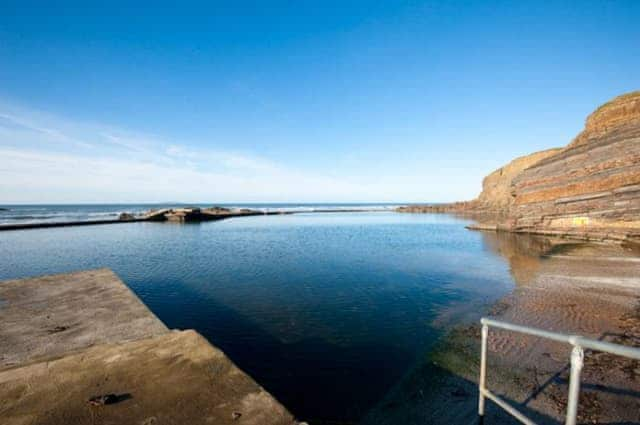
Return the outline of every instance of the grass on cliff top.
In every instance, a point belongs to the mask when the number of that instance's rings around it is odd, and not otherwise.
[[[615,97],[609,101],[599,106],[592,114],[598,113],[600,111],[604,108],[605,108],[617,102],[626,100],[631,99],[636,97],[640,98],[640,90],[630,92]]]

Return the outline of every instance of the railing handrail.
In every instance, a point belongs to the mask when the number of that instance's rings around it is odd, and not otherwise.
[[[580,375],[584,360],[584,348],[640,360],[640,348],[626,346],[587,338],[577,335],[571,335],[558,333],[525,326],[512,324],[487,318],[482,318],[481,345],[481,363],[480,368],[478,413],[482,422],[484,416],[485,398],[488,398],[524,424],[535,425],[535,423],[527,418],[519,411],[486,388],[487,341],[489,327],[497,328],[549,339],[555,341],[572,345],[570,378],[569,383],[569,393],[567,406],[566,425],[575,425],[577,416],[578,399],[580,388]]]
[[[640,348],[626,346],[603,341],[596,340],[577,335],[569,335],[518,325],[502,322],[487,318],[481,318],[481,324],[485,324],[491,327],[503,329],[550,339],[559,342],[567,343],[574,346],[578,345],[584,348],[600,351],[640,360]]]

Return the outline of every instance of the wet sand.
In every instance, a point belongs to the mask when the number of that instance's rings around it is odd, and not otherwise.
[[[491,249],[508,260],[516,285],[514,291],[489,308],[486,315],[505,321],[568,334],[575,334],[631,346],[640,346],[640,257],[636,249],[622,246],[578,243],[535,237],[498,233],[488,233],[482,236]],[[454,328],[441,343],[439,349],[425,357],[365,420],[364,424],[420,423],[468,424],[477,422],[477,381],[479,366],[480,328],[478,322]],[[488,388],[509,401],[537,423],[563,423],[567,400],[570,346],[538,338],[491,329],[489,336]],[[586,351],[578,416],[579,423],[640,423],[640,362],[602,353]],[[487,423],[515,423],[514,419],[507,417],[489,400]]]

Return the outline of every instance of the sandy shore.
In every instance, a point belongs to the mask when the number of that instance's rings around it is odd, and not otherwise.
[[[640,256],[636,249],[620,246],[574,243],[499,233],[489,233],[484,236],[486,244],[508,261],[516,284],[515,290],[489,309],[488,315],[509,322],[570,334],[575,334],[631,346],[640,346]],[[475,323],[453,329],[441,343],[439,349],[424,358],[365,420],[365,424],[419,423],[468,424],[477,422],[477,382],[479,359],[479,325]],[[567,396],[570,346],[513,333],[491,330],[489,340],[489,361],[488,386],[538,423],[563,423]],[[579,423],[640,423],[640,362],[600,353],[586,351],[579,411]],[[488,423],[514,423],[489,401]]]

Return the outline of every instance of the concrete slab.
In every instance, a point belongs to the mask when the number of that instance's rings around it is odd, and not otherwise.
[[[94,345],[135,340],[168,333],[168,329],[113,272],[107,269],[87,271],[0,282],[0,370],[48,358],[56,357]]]
[[[126,343],[97,346],[59,359],[6,370],[0,372],[0,416],[4,425],[133,424],[150,425],[154,424],[291,425],[296,423],[292,415],[261,387],[239,369],[220,351],[212,346],[201,336],[194,331],[175,331],[161,336]],[[117,401],[112,404],[94,406],[87,402],[92,396],[114,393]]]

